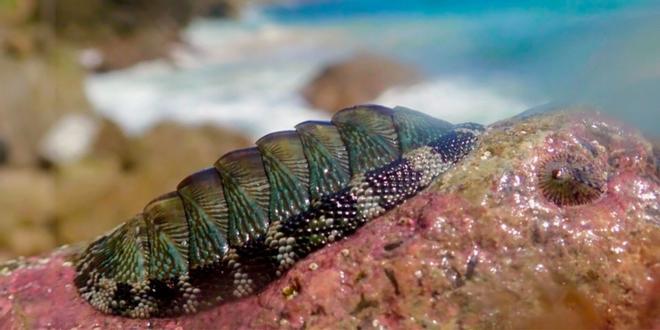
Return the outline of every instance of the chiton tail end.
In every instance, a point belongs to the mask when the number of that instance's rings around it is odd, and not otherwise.
[[[152,314],[157,308],[155,301],[142,296],[149,288],[149,273],[150,253],[148,235],[145,222],[141,213],[134,217],[109,233],[92,242],[77,261],[75,283],[82,297],[93,306],[104,313],[137,317],[146,317]]]
[[[86,249],[77,262],[77,272],[75,283],[82,297],[99,310],[105,313],[136,318],[181,314],[195,311],[197,303],[195,290],[188,281],[188,231],[182,202],[177,193],[173,192],[159,197],[148,204],[142,213],[137,215],[108,234],[96,240]]]

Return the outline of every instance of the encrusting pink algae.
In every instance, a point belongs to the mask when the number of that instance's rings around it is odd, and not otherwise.
[[[0,328],[35,329],[143,328],[186,329],[212,328],[219,329],[283,328],[334,329],[376,328],[397,329],[659,329],[660,325],[660,182],[653,147],[636,132],[593,113],[560,112],[495,123],[483,136],[479,147],[467,159],[441,177],[430,189],[391,212],[368,223],[355,234],[310,255],[259,294],[189,316],[167,319],[139,320],[108,316],[96,311],[77,295],[73,282],[74,272],[70,259],[80,248],[64,247],[43,258],[27,258],[2,265],[0,279]],[[549,159],[557,163],[548,168]]]

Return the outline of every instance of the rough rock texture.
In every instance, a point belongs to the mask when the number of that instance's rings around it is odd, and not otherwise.
[[[372,101],[389,88],[401,85],[407,85],[420,81],[420,75],[412,68],[380,56],[364,54],[360,54],[328,66],[309,82],[302,92],[303,96],[309,104],[317,108],[333,112],[355,104],[360,104]]]
[[[5,264],[0,282],[0,328],[140,328],[147,327],[171,329],[222,328],[360,328],[521,329],[656,329],[660,327],[660,184],[651,145],[639,136],[594,115],[572,114],[554,114],[514,122],[497,123],[483,138],[482,145],[465,161],[449,172],[430,189],[392,212],[367,224],[353,236],[310,255],[260,294],[194,315],[173,319],[133,320],[99,314],[77,296],[72,280],[74,275],[69,259],[80,248],[64,248],[42,259],[33,258]],[[606,172],[605,192],[596,200],[578,206],[560,207],[545,199],[538,186],[537,172],[546,158],[562,152],[590,154],[598,169]]]

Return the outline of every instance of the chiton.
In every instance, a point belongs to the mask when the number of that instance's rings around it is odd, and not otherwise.
[[[219,158],[212,167],[202,170],[183,179],[176,190],[152,200],[142,212],[94,242],[77,258],[75,283],[81,296],[97,309],[105,313],[137,318],[177,316],[256,293],[306,255],[332,242],[348,236],[369,220],[400,204],[426,187],[437,177],[463,158],[474,148],[484,127],[470,123],[455,125],[409,109],[365,105],[345,109],[335,114],[330,122],[309,121],[298,124],[294,130],[269,134],[258,140],[255,147],[230,152]]]

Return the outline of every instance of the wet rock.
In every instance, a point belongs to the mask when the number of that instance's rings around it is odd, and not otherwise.
[[[74,273],[69,260],[79,247],[56,251],[45,260],[29,259],[5,264],[0,281],[0,327],[86,327],[102,324],[107,327],[266,329],[287,328],[384,328],[557,329],[654,329],[660,327],[660,316],[657,312],[660,271],[660,225],[657,221],[660,207],[660,178],[656,175],[651,145],[636,133],[624,130],[609,120],[593,115],[558,113],[493,125],[471,156],[448,172],[427,191],[393,211],[367,224],[352,236],[310,255],[259,294],[193,315],[172,319],[135,320],[102,315],[79,298],[72,283]],[[606,173],[606,187],[598,198],[579,205],[561,206],[544,196],[539,185],[539,170],[543,161],[565,151],[584,157]]]
[[[420,81],[420,75],[412,68],[380,56],[361,54],[330,65],[324,69],[303,89],[302,94],[308,103],[316,108],[332,111],[336,111],[351,105],[364,103],[372,101],[389,88],[396,86],[411,84]]]

